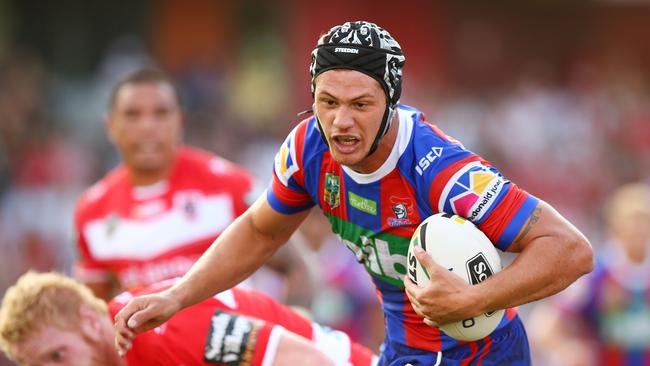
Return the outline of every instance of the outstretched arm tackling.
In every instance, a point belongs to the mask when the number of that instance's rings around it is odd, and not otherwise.
[[[135,298],[128,303],[117,315],[115,319],[117,348],[123,353],[129,348],[134,334],[155,328],[166,321],[178,311],[201,301],[240,282],[261,266],[281,245],[285,243],[305,218],[309,211],[305,211],[289,215],[281,214],[271,208],[264,195],[241,216],[232,223],[214,242],[179,283],[169,289],[159,293]]]
[[[424,316],[427,323],[431,325],[442,324],[476,316],[483,313],[520,305],[552,295],[564,289],[581,276],[591,271],[593,267],[593,252],[590,244],[583,234],[547,203],[540,201],[526,222],[508,251],[520,253],[510,265],[479,284],[470,286],[433,261],[429,255],[423,252],[415,253],[418,259],[431,274],[431,283],[421,289],[406,277],[404,281],[407,293],[413,304],[415,311]]]

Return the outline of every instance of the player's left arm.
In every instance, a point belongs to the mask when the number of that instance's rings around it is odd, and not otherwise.
[[[592,271],[594,264],[593,250],[588,240],[581,232],[550,205],[541,199],[520,230],[508,251],[519,253],[513,263],[498,274],[492,282],[500,282],[496,284],[490,284],[484,288],[478,287],[481,293],[495,287],[507,285],[500,297],[492,296],[492,304],[485,304],[490,307],[501,308],[516,306],[550,296],[566,288],[581,276]],[[506,296],[509,290],[513,292],[513,296]]]
[[[590,244],[583,234],[548,204],[540,200],[529,216],[508,250],[520,253],[510,265],[478,285],[469,285],[437,263],[425,252],[416,250],[416,258],[429,271],[431,278],[430,284],[423,288],[419,288],[407,278],[405,281],[406,291],[416,312],[425,317],[425,322],[430,325],[442,324],[457,321],[495,310],[517,306],[555,294],[568,286],[582,275],[591,271],[593,267],[593,252]]]

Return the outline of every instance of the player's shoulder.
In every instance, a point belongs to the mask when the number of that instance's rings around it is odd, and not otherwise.
[[[411,138],[414,147],[423,147],[422,144],[425,143],[440,147],[453,146],[463,148],[462,144],[457,140],[446,134],[437,126],[428,119],[423,112],[413,107],[405,105],[399,105],[398,112],[400,117],[400,121],[406,121],[410,124],[412,124],[411,131]]]
[[[294,127],[285,139],[277,153],[274,160],[274,167],[277,177],[286,185],[293,174],[305,169],[313,161],[317,161],[319,156],[329,149],[323,140],[317,126],[316,118],[312,116],[303,120]]]
[[[402,169],[413,170],[416,177],[428,180],[433,177],[441,170],[450,164],[458,160],[463,159],[472,154],[457,140],[445,134],[440,128],[428,121],[424,113],[410,106],[400,105],[398,110],[401,127],[400,138],[408,141],[403,142],[406,146],[401,154],[401,163]]]
[[[315,116],[312,116],[303,120],[294,127],[285,140],[282,147],[294,151],[304,164],[304,162],[311,159],[321,153],[328,150],[328,148],[323,139],[316,120]]]
[[[235,163],[227,159],[205,150],[196,147],[182,146],[179,151],[178,159],[183,171],[186,172],[194,172],[208,179],[215,179],[220,181],[223,179],[231,179],[248,181],[252,180],[252,176],[247,170]]]
[[[127,189],[129,183],[128,172],[126,168],[122,163],[109,172],[102,178],[82,193],[77,201],[76,210],[77,215],[82,215],[91,212],[98,207],[102,207],[106,201],[111,199],[116,191]]]

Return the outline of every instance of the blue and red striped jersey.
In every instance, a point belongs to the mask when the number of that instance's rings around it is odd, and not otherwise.
[[[275,158],[274,175],[266,195],[272,208],[283,214],[290,214],[318,205],[329,220],[332,229],[365,267],[375,283],[386,318],[387,339],[406,346],[435,352],[455,347],[460,342],[447,336],[438,329],[425,325],[420,316],[415,313],[404,291],[403,278],[406,272],[406,257],[410,239],[419,223],[427,217],[438,212],[454,213],[473,221],[500,250],[507,250],[528,217],[538,203],[538,199],[524,191],[508,180],[486,160],[468,150],[460,143],[426,121],[422,112],[402,104],[398,109],[399,127],[396,141],[388,158],[378,170],[369,174],[361,174],[335,161],[321,137],[314,116],[297,125],[285,140]],[[506,325],[516,314],[516,309],[508,309],[499,329]]]

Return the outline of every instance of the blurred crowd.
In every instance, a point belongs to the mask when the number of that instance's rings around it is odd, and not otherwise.
[[[453,80],[441,84],[421,82],[432,79],[420,69],[411,75],[407,61],[403,102],[424,110],[432,122],[499,167],[508,178],[532,193],[548,201],[584,231],[597,249],[604,240],[601,214],[604,199],[619,185],[633,181],[650,182],[650,75],[642,62],[621,62],[604,70],[600,59],[579,58],[560,70],[543,62],[530,60],[497,85],[475,89],[466,84],[454,85]],[[16,44],[0,51],[0,254],[0,295],[27,269],[70,271],[74,258],[72,212],[78,195],[120,160],[104,136],[103,122],[109,90],[116,80],[139,67],[160,64],[141,38],[131,35],[112,40],[94,69],[82,77],[57,71],[36,50]],[[282,43],[279,33],[267,33],[266,38],[255,37],[240,48],[242,62],[235,73],[230,66],[203,60],[169,70],[181,91],[187,114],[185,140],[248,167],[262,182],[270,179],[274,152],[292,126],[300,120],[294,115],[304,107],[292,99],[308,100],[309,85],[300,85],[301,90],[292,90],[292,77],[307,77],[307,67],[290,69],[276,53],[265,59],[266,51]],[[321,323],[333,325],[376,349],[381,339],[381,320],[374,293],[362,267],[354,264],[354,257],[331,235],[322,218],[315,217],[303,232],[306,246],[319,249],[311,254],[318,280],[311,311]],[[308,48],[293,52],[308,53]]]

